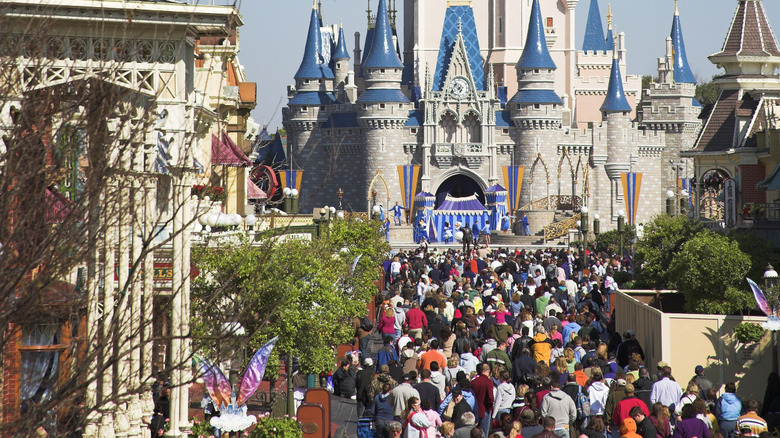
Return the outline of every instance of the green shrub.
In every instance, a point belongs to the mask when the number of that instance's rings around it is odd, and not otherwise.
[[[301,438],[303,436],[299,422],[293,418],[286,416],[283,418],[273,418],[269,416],[259,420],[255,428],[250,434],[250,438]]]
[[[763,337],[765,330],[757,324],[753,323],[741,323],[735,327],[734,331],[736,339],[741,343],[756,342],[760,341]]]

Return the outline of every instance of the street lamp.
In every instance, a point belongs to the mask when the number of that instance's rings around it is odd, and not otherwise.
[[[291,195],[292,189],[288,188],[290,187],[285,187],[283,190],[283,208],[282,208],[285,212],[290,213],[291,211],[292,205],[291,207],[292,200]]]
[[[342,189],[340,187],[337,191],[338,203],[338,210],[343,210],[342,203],[343,195],[344,193]]]
[[[594,214],[593,228],[593,232],[596,237],[600,234],[600,216],[597,212],[596,214]]]
[[[623,252],[623,234],[625,230],[625,211],[621,209],[618,212],[617,225],[617,229],[619,236],[619,256],[622,260]]]
[[[381,209],[379,205],[374,205],[372,209],[372,219],[376,221],[380,221],[381,219]]]
[[[676,195],[675,191],[674,191],[670,189],[666,193],[667,198],[666,201],[666,211],[667,215],[672,216],[676,215],[675,214],[675,201]]]
[[[589,219],[588,215],[589,211],[587,207],[583,206],[581,209],[581,226],[583,234],[583,240],[587,245],[587,235],[589,231]]]
[[[765,294],[768,298],[770,308],[774,311],[777,305],[777,296],[778,274],[771,264],[768,264],[763,275],[765,284]],[[772,359],[773,372],[778,373],[778,351],[776,339],[777,330],[771,330],[773,350]],[[774,314],[768,316],[769,320],[778,316]]]
[[[291,200],[291,212],[292,214],[296,214],[298,213],[299,205],[299,192],[297,189],[293,188],[290,192]]]

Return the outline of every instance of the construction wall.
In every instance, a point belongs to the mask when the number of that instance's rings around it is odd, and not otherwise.
[[[625,293],[619,292],[616,296],[616,329],[621,333],[634,328],[637,337],[645,352],[645,364],[654,373],[657,361],[665,361],[672,367],[673,375],[683,388],[694,375],[695,365],[705,366],[705,373],[717,387],[729,381],[737,382],[738,396],[745,399],[763,400],[767,377],[772,370],[772,339],[768,332],[759,343],[751,345],[742,344],[733,339],[734,327],[743,322],[764,322],[767,318],[700,314],[664,313],[633,298]]]

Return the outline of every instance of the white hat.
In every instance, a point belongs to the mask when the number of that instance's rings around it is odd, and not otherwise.
[[[372,358],[369,357],[364,359],[364,366],[371,366],[373,365],[373,361]]]

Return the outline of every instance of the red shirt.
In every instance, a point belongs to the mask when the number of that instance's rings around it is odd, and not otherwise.
[[[424,312],[419,309],[413,308],[406,312],[406,323],[410,329],[418,329],[427,328],[427,318]]]
[[[494,386],[492,380],[484,375],[480,375],[471,381],[472,392],[475,396],[479,419],[485,418],[486,413],[492,410],[494,402],[493,390]]]
[[[629,418],[629,411],[635,406],[639,406],[646,417],[649,417],[649,412],[645,403],[640,399],[634,396],[632,396],[624,399],[617,403],[613,412],[613,421],[615,425],[622,425],[624,419]]]

